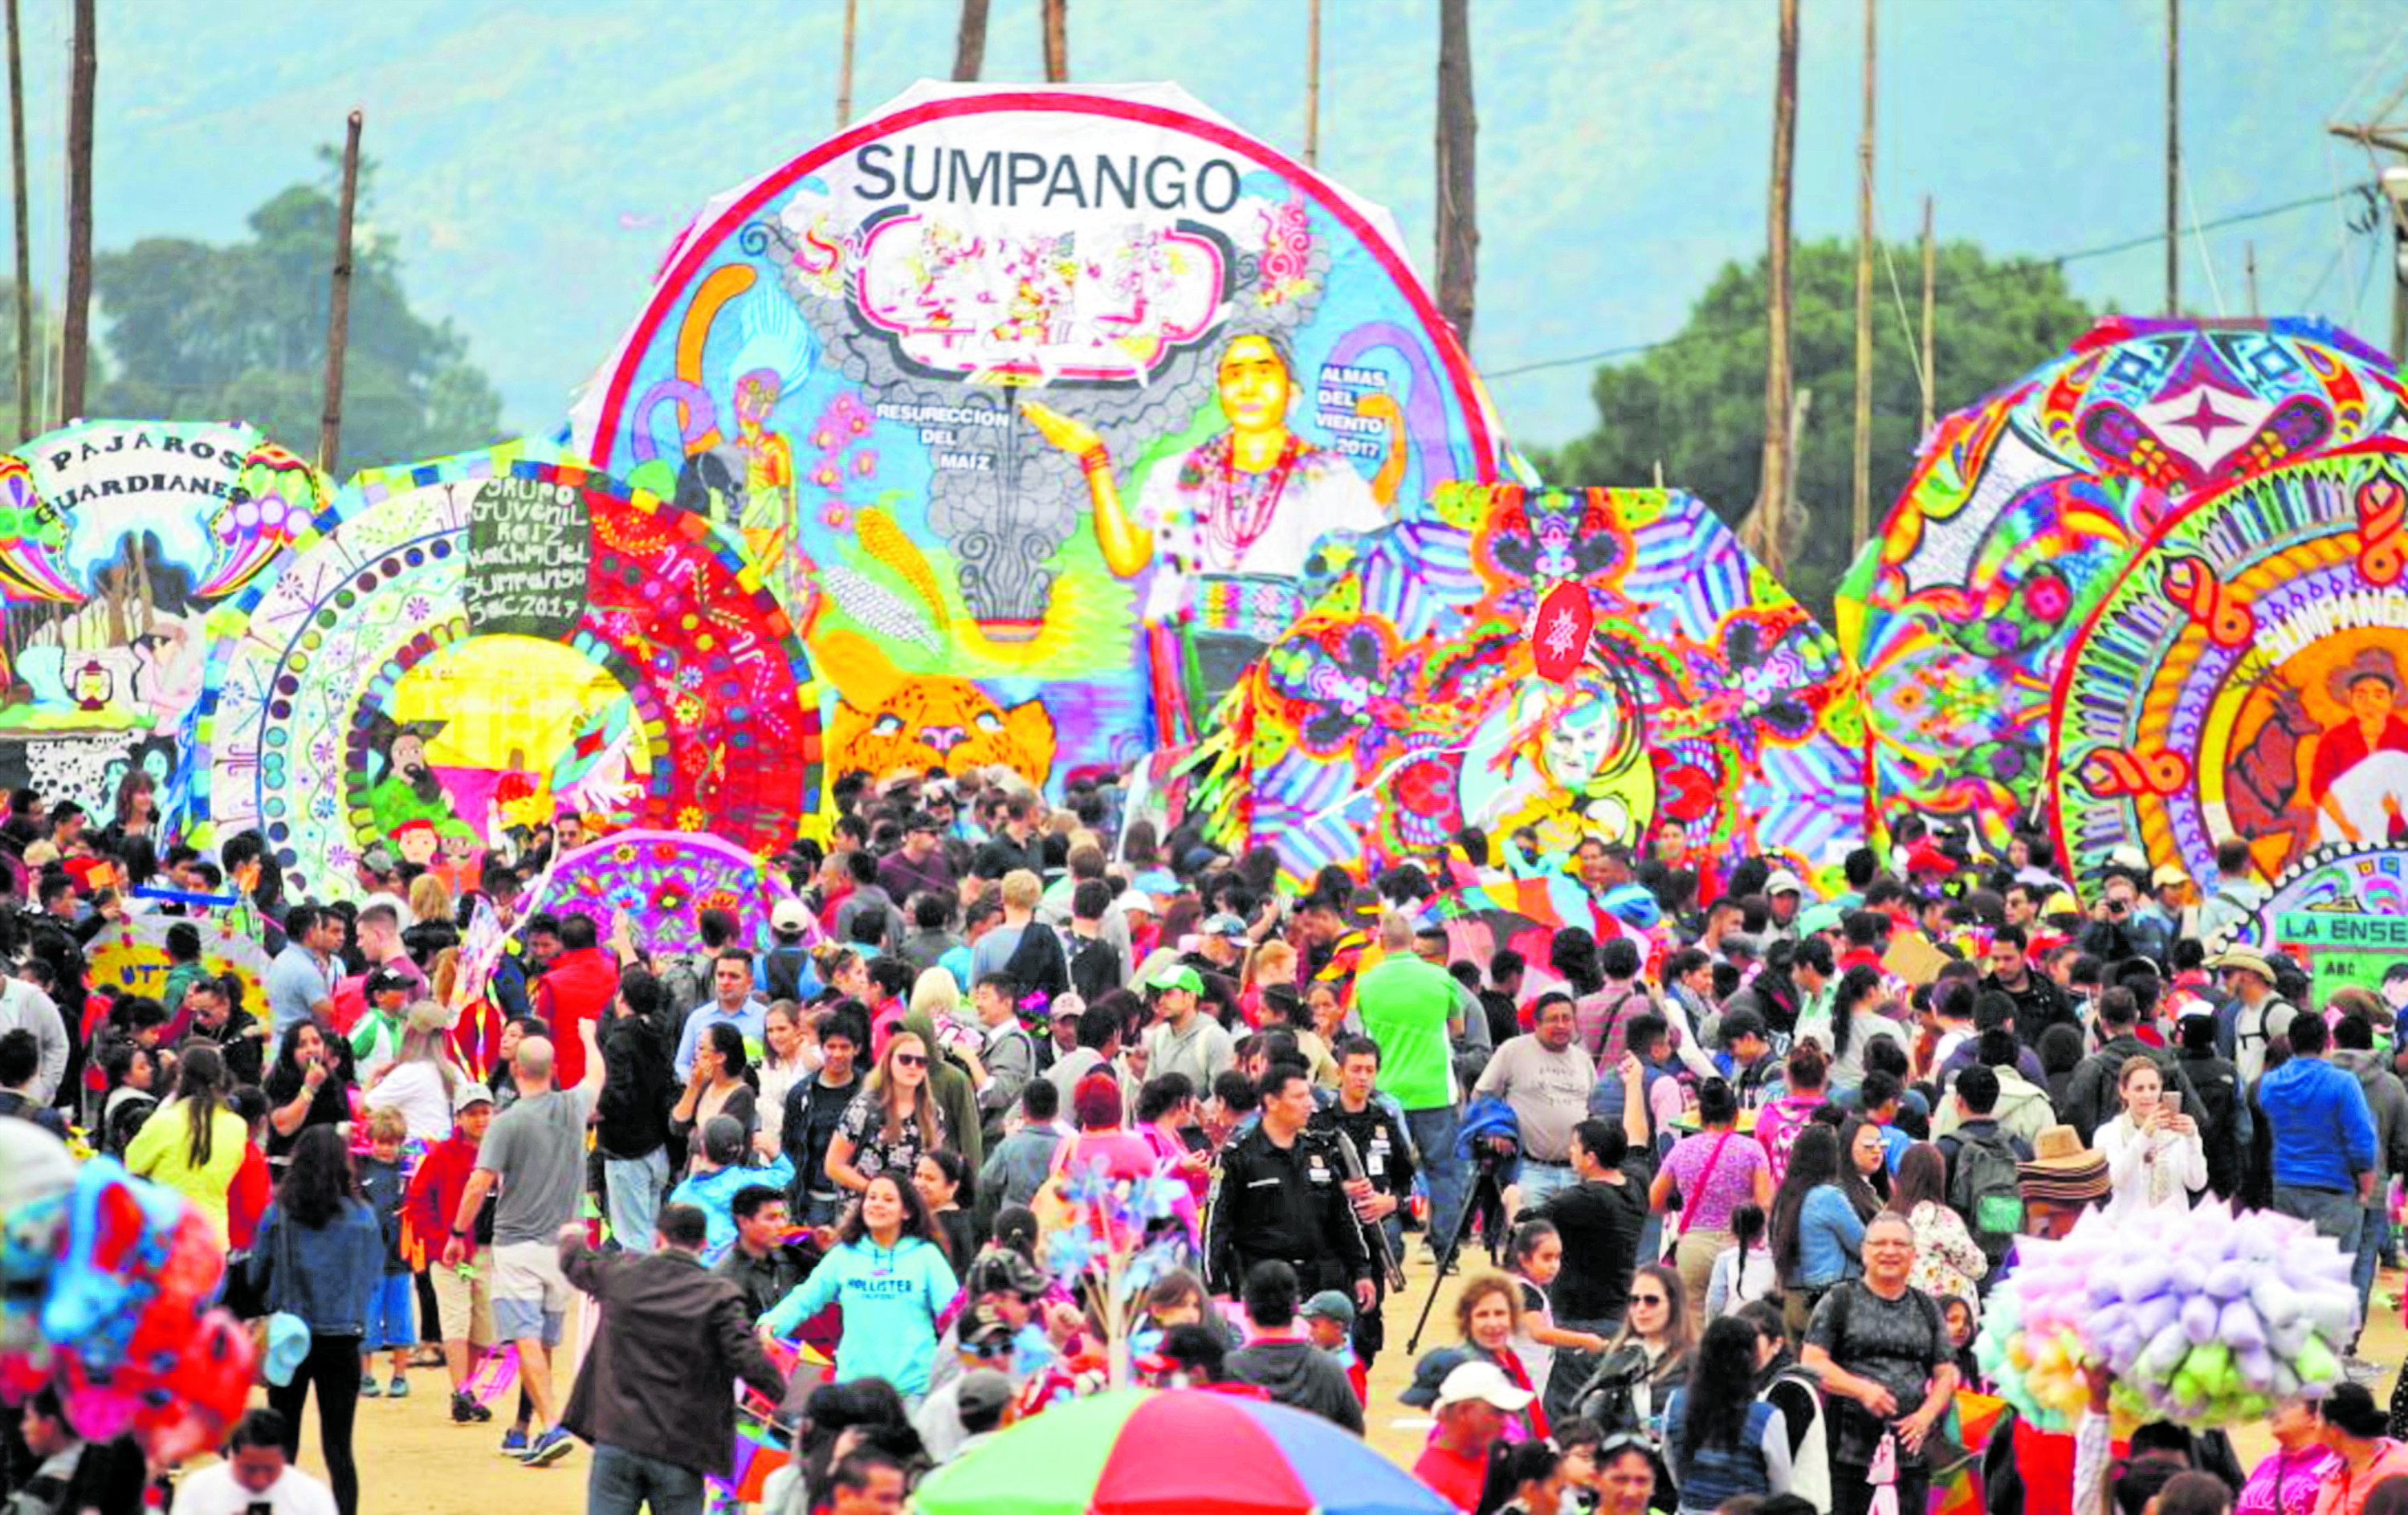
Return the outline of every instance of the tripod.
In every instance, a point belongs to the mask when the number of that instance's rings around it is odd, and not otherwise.
[[[1453,1265],[1473,1218],[1493,1202],[1501,1212],[1502,1192],[1496,1176],[1498,1155],[1484,1149],[1476,1159],[1476,1173],[1453,1232],[1440,1256],[1431,1286],[1407,1344],[1407,1355],[1415,1353],[1439,1292]],[[1492,1263],[1496,1261],[1499,1239],[1493,1229],[1488,1240]]]

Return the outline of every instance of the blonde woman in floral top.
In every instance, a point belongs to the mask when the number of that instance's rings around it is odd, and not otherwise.
[[[1972,1305],[1977,1299],[1976,1282],[1987,1272],[1987,1259],[1975,1243],[1962,1217],[1946,1201],[1946,1160],[1939,1149],[1930,1143],[1916,1143],[1903,1151],[1893,1183],[1893,1194],[1887,1208],[1905,1217],[1915,1240],[1916,1253],[1908,1283],[1940,1300],[1956,1296]]]

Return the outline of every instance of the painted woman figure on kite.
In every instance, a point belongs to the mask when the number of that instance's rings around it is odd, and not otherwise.
[[[1627,677],[1594,653],[1564,687],[1535,678],[1521,680],[1511,700],[1484,723],[1465,756],[1461,805],[1466,821],[1498,836],[1530,827],[1544,852],[1568,852],[1586,836],[1633,844],[1650,822],[1656,807],[1657,786],[1645,738],[1643,709]]]
[[[1375,531],[1388,517],[1372,485],[1340,453],[1314,447],[1289,429],[1286,416],[1298,391],[1292,357],[1281,336],[1252,331],[1231,336],[1215,368],[1218,401],[1230,428],[1148,472],[1133,515],[1122,498],[1108,450],[1094,429],[1032,399],[1020,407],[1050,445],[1080,461],[1092,497],[1099,548],[1111,572],[1125,579],[1155,565],[1143,611],[1160,734],[1167,740],[1192,737],[1198,711],[1208,711],[1268,642],[1293,623],[1304,607],[1295,584],[1315,540],[1329,531]]]

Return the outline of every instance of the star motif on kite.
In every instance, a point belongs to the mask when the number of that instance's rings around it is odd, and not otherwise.
[[[2215,431],[2242,424],[2238,420],[2216,411],[2207,391],[2199,392],[2197,405],[2191,413],[2175,418],[2168,424],[2193,429],[2202,444],[2210,443]]]
[[[1580,634],[1576,620],[1568,610],[1559,609],[1543,632],[1545,645],[1549,652],[1557,657],[1569,656],[1574,649]]]

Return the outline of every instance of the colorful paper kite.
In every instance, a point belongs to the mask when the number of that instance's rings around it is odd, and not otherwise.
[[[272,577],[292,539],[326,503],[331,487],[316,470],[247,425],[146,421],[92,421],[37,436],[0,460],[0,593],[10,626],[0,681],[0,778],[104,809],[114,798],[114,779],[134,765],[152,769],[164,815],[173,819],[178,806],[167,778],[180,766],[174,735],[201,692],[214,608],[245,586]]]
[[[352,897],[359,850],[375,843],[471,880],[478,856],[563,772],[575,786],[544,801],[602,814],[610,824],[716,833],[743,848],[767,852],[792,841],[821,793],[816,684],[785,615],[746,570],[728,534],[650,494],[518,447],[357,477],[302,542],[279,579],[237,602],[245,629],[215,649],[193,729],[209,756],[191,808],[221,833],[262,826],[286,875],[288,896]]]
[[[756,855],[711,835],[635,829],[619,833],[557,858],[543,888],[526,903],[525,909],[584,915],[594,920],[607,941],[614,914],[624,911],[635,927],[638,943],[650,952],[690,951],[699,937],[698,916],[707,909],[724,910],[738,919],[739,944],[767,941],[770,911],[779,901],[795,897],[783,876]]]
[[[93,987],[110,986],[133,995],[161,998],[172,963],[166,947],[168,934],[179,924],[192,925],[200,936],[202,967],[213,977],[236,979],[241,985],[241,1005],[272,1028],[272,1010],[264,987],[271,961],[261,942],[255,919],[250,911],[208,910],[190,918],[148,914],[133,916],[102,928],[85,947],[90,979]]]
[[[2258,875],[2275,879],[2322,845],[2396,846],[2408,839],[2408,724],[2397,712],[2408,669],[2408,443],[2377,441],[2287,464],[2200,500],[2141,548],[2070,646],[2057,686],[2052,772],[2062,858],[2077,879],[2093,877],[2114,849],[2137,848],[2152,865],[2179,865],[2211,893],[2217,885],[2216,843],[2230,836],[2248,840]]]
[[[1271,845],[1289,876],[1303,879],[1327,863],[1378,866],[1434,853],[1468,824],[1499,838],[1527,826],[1545,852],[1563,852],[1586,835],[1636,843],[1661,816],[1682,820],[1704,859],[1768,852],[1802,868],[1828,863],[1852,844],[1864,806],[1851,679],[1833,641],[1748,555],[1701,501],[1678,492],[1453,487],[1400,523],[1363,538],[1331,538],[1320,553],[1326,589],[1216,713],[1222,726],[1191,765],[1190,805],[1224,846]],[[1556,633],[1533,614],[1559,583],[1577,584],[1586,599],[1588,634],[1567,683],[1541,677],[1535,642]]]
[[[1415,279],[1391,220],[1166,86],[1039,91],[922,84],[850,130],[712,202],[673,247],[652,297],[572,416],[573,442],[600,465],[725,526],[810,641],[835,691],[827,714],[830,772],[1008,765],[1035,784],[1184,739],[1260,649],[1303,608],[1296,579],[1323,530],[1372,527],[1443,483],[1497,477],[1498,430],[1468,362]]]
[[[1841,640],[1862,672],[1876,835],[1907,812],[1971,824],[1994,848],[2043,796],[2049,700],[2068,645],[2140,541],[2195,497],[2311,452],[2403,429],[2402,391],[2381,355],[2325,322],[2298,320],[2203,324],[2119,318],[2102,322],[2066,354],[1936,427],[1905,490],[1840,589],[1837,616]]]

